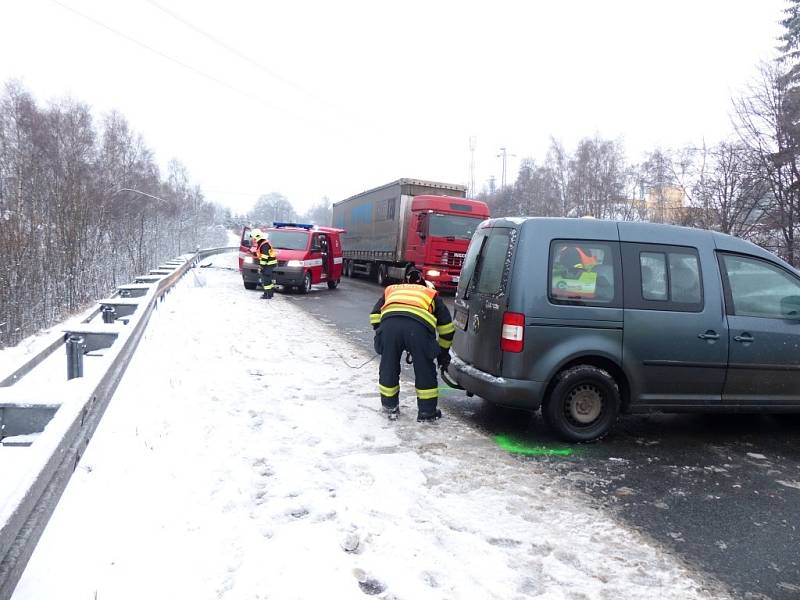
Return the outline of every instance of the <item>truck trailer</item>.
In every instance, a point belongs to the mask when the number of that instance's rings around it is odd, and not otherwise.
[[[365,191],[333,204],[332,211],[332,225],[347,230],[342,239],[345,276],[357,275],[375,277],[380,285],[402,280],[411,267],[417,267],[437,289],[452,291],[456,288],[468,244],[479,223],[489,217],[489,208],[484,202],[466,199],[466,186],[411,179],[400,179],[385,185]]]

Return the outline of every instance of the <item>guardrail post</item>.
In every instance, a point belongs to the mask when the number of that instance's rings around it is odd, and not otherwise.
[[[85,346],[84,339],[81,335],[69,335],[66,343],[68,375],[68,380],[79,377],[83,377],[83,358]]]
[[[115,307],[108,305],[102,307],[102,319],[104,323],[113,323],[116,318],[116,311]]]

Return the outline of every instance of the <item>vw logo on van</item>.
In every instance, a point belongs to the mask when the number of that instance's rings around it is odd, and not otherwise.
[[[473,316],[472,323],[472,328],[473,332],[477,332],[479,330],[480,322],[478,315],[477,314]]]

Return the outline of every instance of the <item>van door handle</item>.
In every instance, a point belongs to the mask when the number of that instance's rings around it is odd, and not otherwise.
[[[754,341],[754,337],[748,333],[743,333],[742,335],[738,335],[733,338],[735,341],[743,343],[749,343]]]
[[[698,334],[698,338],[704,340],[718,340],[720,336],[719,335],[719,334],[712,330],[708,330],[704,333]]]

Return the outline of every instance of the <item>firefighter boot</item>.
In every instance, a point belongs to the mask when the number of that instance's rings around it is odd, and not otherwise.
[[[438,409],[436,400],[418,400],[418,411],[417,422],[432,422],[442,417],[441,410]]]

